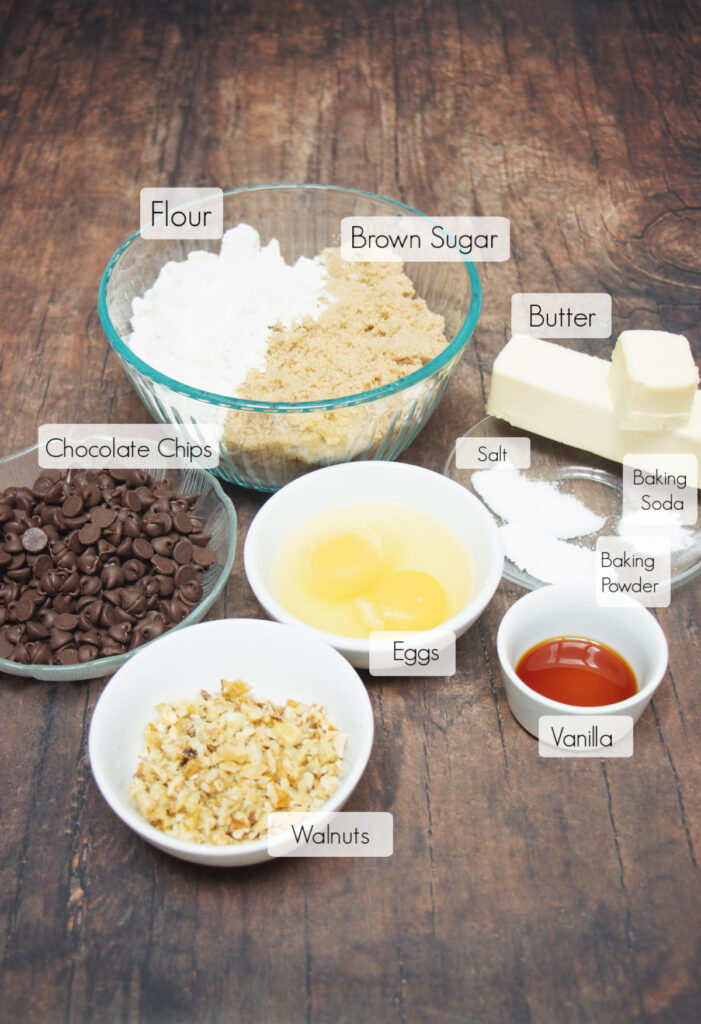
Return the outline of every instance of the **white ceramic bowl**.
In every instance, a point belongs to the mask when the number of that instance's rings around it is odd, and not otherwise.
[[[373,715],[366,689],[354,669],[332,648],[302,631],[262,620],[230,619],[205,622],[164,636],[138,652],[113,676],[98,701],[90,725],[89,754],[93,775],[103,796],[122,821],[155,847],[182,859],[212,866],[242,866],[268,860],[267,839],[222,846],[177,840],[154,828],[142,817],[127,793],[144,743],[144,726],[156,717],[155,704],[197,694],[202,689],[219,692],[221,679],[240,678],[251,685],[253,694],[283,703],[289,698],[325,706],[332,721],[347,737],[347,748],[339,775],[339,786],[323,808],[326,812],[340,809],[353,791],[369,759],[373,736]]]
[[[497,648],[508,701],[515,718],[532,735],[537,736],[540,715],[629,715],[637,721],[665,675],[668,659],[668,647],[664,632],[652,614],[633,600],[624,607],[603,607],[596,604],[594,587],[578,584],[558,584],[536,590],[519,599],[504,615],[497,634]],[[523,654],[539,642],[558,636],[579,636],[598,641],[617,651],[630,664],[638,683],[638,692],[625,700],[604,706],[584,707],[569,705],[544,697],[530,688],[516,675],[515,667]]]
[[[255,596],[272,619],[301,628],[331,644],[355,666],[368,668],[369,641],[327,633],[303,623],[288,612],[277,600],[274,583],[274,567],[281,542],[301,523],[326,510],[355,503],[392,503],[406,506],[433,517],[452,529],[466,546],[473,562],[474,586],[470,600],[460,612],[441,625],[440,630],[452,630],[458,638],[473,624],[489,603],[500,581],[503,568],[503,552],[496,525],[481,502],[459,485],[438,473],[409,464],[370,461],[342,464],[315,471],[287,485],[265,503],[249,527],[244,550],[245,571]]]

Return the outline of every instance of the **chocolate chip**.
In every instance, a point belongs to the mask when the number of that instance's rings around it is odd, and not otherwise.
[[[152,560],[152,563],[159,574],[170,575],[174,575],[176,568],[176,563],[171,559],[155,553]]]
[[[49,643],[44,641],[40,641],[30,645],[30,662],[33,664],[52,664],[52,652]]]
[[[76,554],[72,551],[67,549],[54,559],[54,563],[58,569],[68,570],[71,571],[76,569],[78,564]]]
[[[146,565],[138,559],[130,559],[124,563],[123,568],[124,579],[129,583],[132,583],[144,576],[146,569]]]
[[[100,652],[101,657],[107,657],[119,655],[125,652],[126,649],[124,645],[115,642],[111,640],[110,641],[103,643]]]
[[[192,581],[182,585],[179,589],[179,598],[189,606],[194,606],[198,604],[202,598],[202,587],[198,581]]]
[[[101,494],[100,489],[96,483],[88,483],[81,488],[80,494],[85,504],[88,508],[92,508],[98,505],[101,500]]]
[[[78,494],[70,494],[64,501],[61,507],[64,515],[68,518],[73,518],[76,516],[80,515],[84,507],[83,499]]]
[[[44,530],[37,527],[31,527],[22,534],[21,540],[22,546],[25,551],[35,554],[40,552],[47,546],[48,538]]]
[[[17,533],[5,533],[4,546],[6,551],[11,554],[15,554],[24,551],[24,549],[21,538]]]
[[[199,570],[192,565],[180,565],[176,571],[175,576],[175,582],[178,587],[180,587],[187,583],[194,581],[199,581],[202,570]]]
[[[5,634],[10,642],[14,645],[20,641],[24,631],[24,626],[21,624],[17,624],[6,627],[2,627],[5,629]]]
[[[55,623],[55,627],[61,630],[67,631],[71,631],[75,630],[78,624],[78,617],[74,614],[64,612],[56,616]]]
[[[22,643],[18,643],[12,652],[11,656],[11,660],[21,664],[30,664],[30,654],[27,645]]]
[[[108,630],[109,637],[116,642],[122,644],[126,644],[131,636],[132,628],[128,622],[115,622]]]
[[[120,586],[124,583],[125,578],[124,573],[119,564],[115,563],[109,563],[102,568],[101,577],[101,581],[106,589],[111,590]]]
[[[82,644],[78,649],[78,661],[81,663],[85,663],[93,660],[98,657],[99,650],[97,646],[92,644]]]
[[[185,604],[175,597],[167,601],[162,601],[163,610],[169,619],[174,623],[178,623],[187,616],[189,610]]]
[[[82,544],[86,546],[90,546],[97,543],[101,535],[101,529],[93,521],[84,525],[79,532],[78,536]]]
[[[175,529],[182,534],[187,534],[192,532],[192,523],[190,517],[186,511],[182,510],[176,513],[173,518],[173,524]]]
[[[152,544],[153,550],[156,554],[170,558],[172,556],[175,545],[175,540],[170,536],[161,536],[153,538]]]
[[[81,594],[85,596],[92,596],[98,593],[102,587],[101,581],[96,575],[88,575],[81,578],[80,589]]]
[[[25,628],[28,637],[33,640],[41,640],[46,639],[49,635],[49,631],[45,624],[37,620],[27,621]]]
[[[26,622],[32,618],[35,612],[35,602],[26,592],[14,605],[14,615],[17,620],[21,622]]]
[[[215,552],[208,548],[204,547],[193,547],[193,559],[195,563],[205,568],[209,567],[217,562],[217,556]]]
[[[57,651],[56,656],[57,662],[62,665],[66,665],[77,664],[79,652],[77,647],[73,645],[69,645]]]
[[[104,506],[92,507],[89,514],[91,523],[102,530],[112,525],[116,518],[116,514],[114,510]]]
[[[181,565],[186,565],[191,562],[193,555],[193,545],[188,539],[181,539],[175,546],[173,553],[173,556],[176,562]]]
[[[90,548],[85,550],[82,554],[78,556],[77,562],[77,566],[81,573],[90,576],[94,575],[98,570],[101,563],[98,555],[94,548]]]
[[[175,584],[172,576],[168,576],[157,574],[154,578],[158,585],[159,591],[161,597],[168,597],[172,595],[175,588]]]
[[[152,558],[154,551],[152,544],[145,537],[138,537],[133,540],[132,549],[134,556],[142,560],[147,561]]]
[[[100,556],[104,560],[115,552],[115,546],[103,537],[101,537],[97,544],[97,551]]]
[[[56,481],[44,494],[44,500],[47,505],[59,505],[64,499],[64,485],[63,481]]]
[[[27,566],[22,568],[8,569],[6,572],[6,577],[14,582],[19,584],[26,583],[31,577],[31,568]]]
[[[71,633],[56,626],[51,630],[50,639],[50,647],[55,651],[68,644],[72,641],[73,638]]]

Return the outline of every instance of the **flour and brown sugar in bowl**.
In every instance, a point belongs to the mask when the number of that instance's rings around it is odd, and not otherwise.
[[[276,326],[271,332],[264,370],[250,370],[237,394],[240,398],[271,402],[299,403],[359,394],[396,381],[423,367],[443,350],[446,343],[443,318],[429,310],[424,300],[416,297],[414,287],[399,263],[352,263],[342,260],[339,249],[326,249],[319,258],[329,277],[324,290],[330,301],[317,318],[307,317],[289,327]],[[230,410],[225,421],[223,435],[224,448],[264,456],[269,461],[295,459],[309,467],[352,457],[364,449],[372,435],[392,431],[392,417],[397,418],[397,430],[403,425],[401,414],[408,396],[402,391],[389,397],[369,416],[366,406],[351,406],[280,415]]]

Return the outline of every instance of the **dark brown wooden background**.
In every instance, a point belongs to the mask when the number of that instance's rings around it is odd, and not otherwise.
[[[37,423],[48,421],[139,421],[143,411],[102,335],[95,307],[99,277],[114,248],[137,225],[139,189],[145,185],[325,182],[370,189],[434,213],[504,215],[512,221],[512,261],[483,266],[484,314],[450,392],[407,459],[439,470],[455,437],[482,416],[491,362],[508,336],[513,291],[608,291],[614,296],[614,328],[645,326],[686,332],[699,352],[701,186],[699,182],[699,3],[664,0],[562,0],[238,3],[46,3],[0,0],[0,309],[2,454],[34,442]],[[92,781],[86,751],[87,728],[103,682],[57,687],[3,677],[0,686],[0,1019],[10,1022],[210,1022],[422,1024],[426,1022],[689,1022],[699,1018],[701,814],[699,581],[658,613],[671,644],[671,672],[638,726],[631,761],[545,761],[506,707],[495,650],[497,623],[520,591],[503,583],[487,613],[459,644],[459,673],[451,679],[368,684],[376,716],[375,751],[349,807],[393,812],[396,850],[391,860],[289,861],[238,871],[205,870],[176,861],[143,844],[112,815]],[[261,615],[244,577],[240,551],[218,615]],[[243,536],[262,497],[233,490]],[[608,340],[589,350],[608,355]]]

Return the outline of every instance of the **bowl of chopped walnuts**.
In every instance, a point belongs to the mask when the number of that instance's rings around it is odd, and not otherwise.
[[[373,736],[373,715],[368,695],[358,674],[338,652],[315,637],[287,625],[252,619],[228,619],[202,623],[165,635],[134,655],[112,678],[97,703],[90,727],[89,752],[93,775],[104,798],[121,820],[149,843],[181,859],[212,866],[242,866],[268,860],[269,815],[283,811],[303,816],[340,810],[354,789],[369,759]]]

